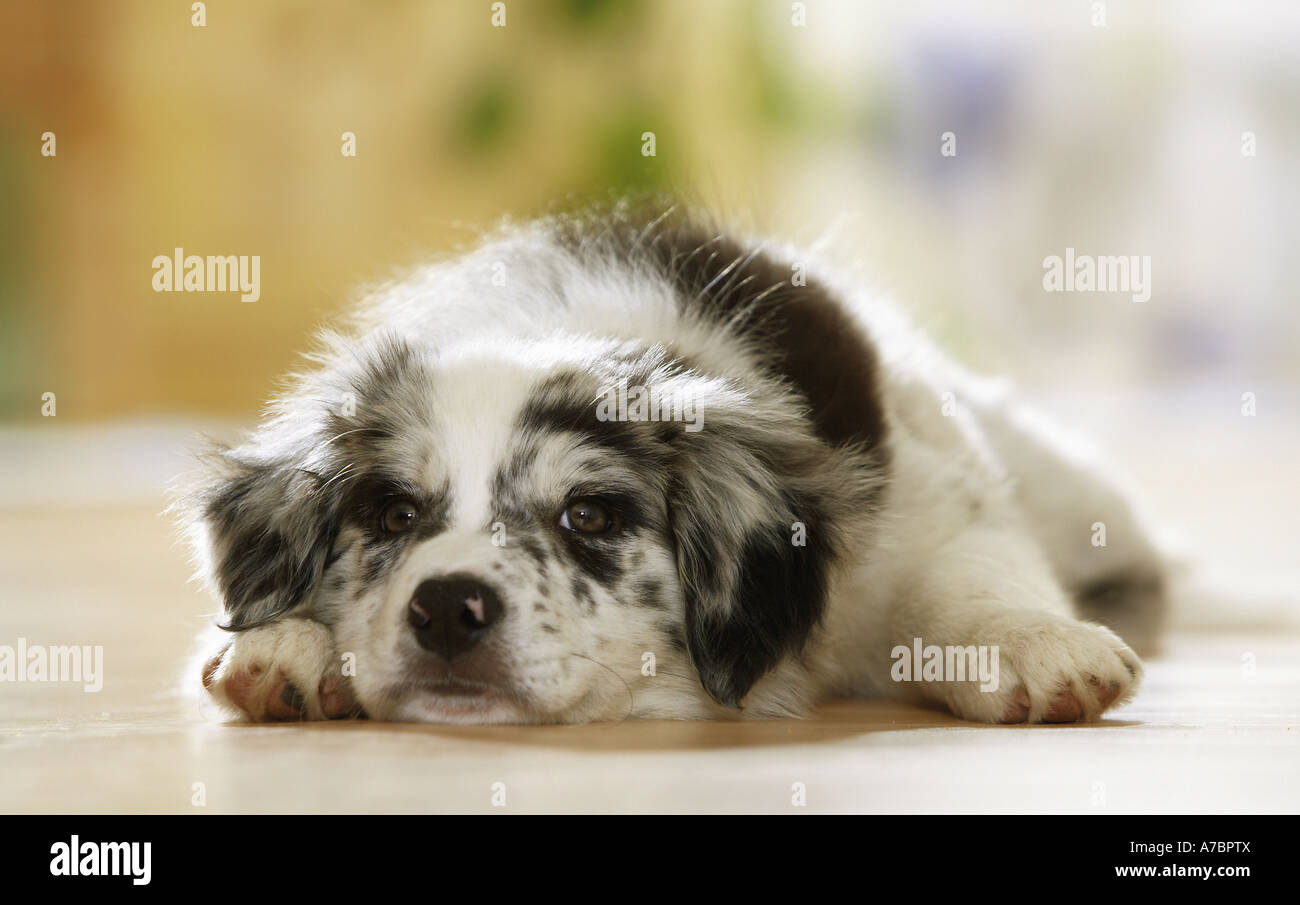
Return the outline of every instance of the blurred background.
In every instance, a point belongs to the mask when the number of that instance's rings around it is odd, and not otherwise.
[[[161,508],[163,483],[184,465],[189,435],[247,425],[321,320],[342,310],[364,285],[469,243],[504,216],[527,217],[566,195],[659,186],[680,191],[751,228],[823,249],[900,302],[953,354],[978,370],[1011,375],[1064,422],[1097,437],[1147,498],[1153,517],[1190,558],[1257,603],[1249,619],[1295,614],[1300,513],[1296,258],[1300,146],[1300,5],[1288,2],[1056,3],[658,2],[647,0],[506,0],[504,28],[490,2],[287,0],[207,3],[202,28],[190,3],[7,0],[0,8],[0,506],[17,513],[65,504]],[[262,298],[246,305],[233,293],[153,292],[152,259],[179,247],[194,255],[260,255]],[[1048,293],[1042,285],[1045,257],[1077,253],[1151,257],[1151,300],[1135,304],[1128,293]],[[11,560],[0,564],[9,583],[27,574]],[[656,156],[642,156],[643,132],[655,132]],[[1206,607],[1186,619],[1210,622],[1227,617]],[[54,132],[57,156],[42,156],[43,133]],[[343,132],[355,134],[355,157],[342,154]]]

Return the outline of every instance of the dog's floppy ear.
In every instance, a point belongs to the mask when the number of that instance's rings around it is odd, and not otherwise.
[[[799,652],[825,608],[831,561],[838,543],[832,498],[843,475],[834,452],[802,431],[798,423],[765,424],[748,416],[730,417],[709,408],[705,427],[697,433],[680,432],[673,441],[677,451],[673,489],[669,492],[670,518],[685,601],[686,638],[691,659],[708,694],[724,705],[738,707],[755,682],[787,656]]]
[[[338,528],[337,504],[320,477],[288,461],[255,459],[229,451],[219,451],[212,457],[217,473],[190,501],[192,532],[206,577],[221,592],[225,613],[224,628],[237,631],[257,627],[289,611],[307,599],[325,569]]]
[[[373,455],[376,442],[414,434],[427,405],[428,378],[421,355],[413,347],[387,334],[377,334],[358,345],[327,334],[317,360],[335,362],[337,367],[300,378],[295,391],[272,405],[272,416],[238,449],[218,446],[204,452],[205,472],[182,491],[179,503],[205,580],[224,598],[225,628],[238,631],[260,626],[308,602],[329,564],[351,489]],[[350,399],[346,414],[332,412],[327,400]]]

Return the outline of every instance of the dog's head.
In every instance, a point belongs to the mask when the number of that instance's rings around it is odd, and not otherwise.
[[[200,545],[232,631],[245,630],[295,611],[329,625],[361,706],[374,718],[474,722],[572,721],[637,715],[702,716],[753,703],[760,685],[765,712],[797,709],[805,691],[796,657],[819,621],[848,521],[861,517],[874,485],[859,450],[827,443],[787,380],[763,368],[712,370],[663,343],[563,332],[541,339],[498,337],[445,350],[380,331],[361,341],[340,341],[331,361],[244,446],[215,453],[216,473],[199,496]]]

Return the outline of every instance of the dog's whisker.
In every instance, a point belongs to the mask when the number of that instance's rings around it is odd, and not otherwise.
[[[610,667],[596,659],[587,655],[576,652],[571,652],[571,656],[577,657],[592,662],[616,677],[622,682],[628,696],[628,708],[623,718],[618,722],[623,722],[630,718],[634,710],[635,703],[634,694],[631,685],[616,671]]]
[[[380,428],[372,427],[359,427],[344,431],[339,433],[323,441],[322,445],[327,446],[332,444],[342,438],[351,435],[361,433],[372,433],[383,437],[387,432]]]

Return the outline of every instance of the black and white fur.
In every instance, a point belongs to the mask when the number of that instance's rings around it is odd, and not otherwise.
[[[788,251],[741,241],[676,209],[617,206],[507,229],[464,257],[434,265],[374,295],[346,332],[333,334],[246,444],[216,450],[184,505],[203,574],[224,600],[224,631],[205,659],[203,682],[218,701],[254,719],[336,717],[453,722],[572,722],[640,717],[699,718],[797,716],[835,696],[901,697],[936,703],[969,720],[1009,723],[1090,719],[1133,695],[1142,669],[1130,645],[1152,647],[1163,611],[1162,562],[1125,500],[1098,468],[1022,407],[1008,387],[968,375],[912,330],[896,310]],[[410,621],[413,596],[426,580],[465,575],[497,593],[503,613],[469,655],[449,660],[418,645]],[[891,650],[916,638],[937,645],[998,645],[1000,688],[984,693],[975,682],[892,682]],[[681,421],[601,421],[595,401],[622,379],[660,394],[690,391],[703,413],[702,429],[688,432]],[[596,499],[615,517],[610,531],[588,536],[564,526],[566,507],[573,498]],[[392,499],[410,501],[414,527],[392,536],[379,523]],[[1095,522],[1106,523],[1107,546],[1092,544]]]

